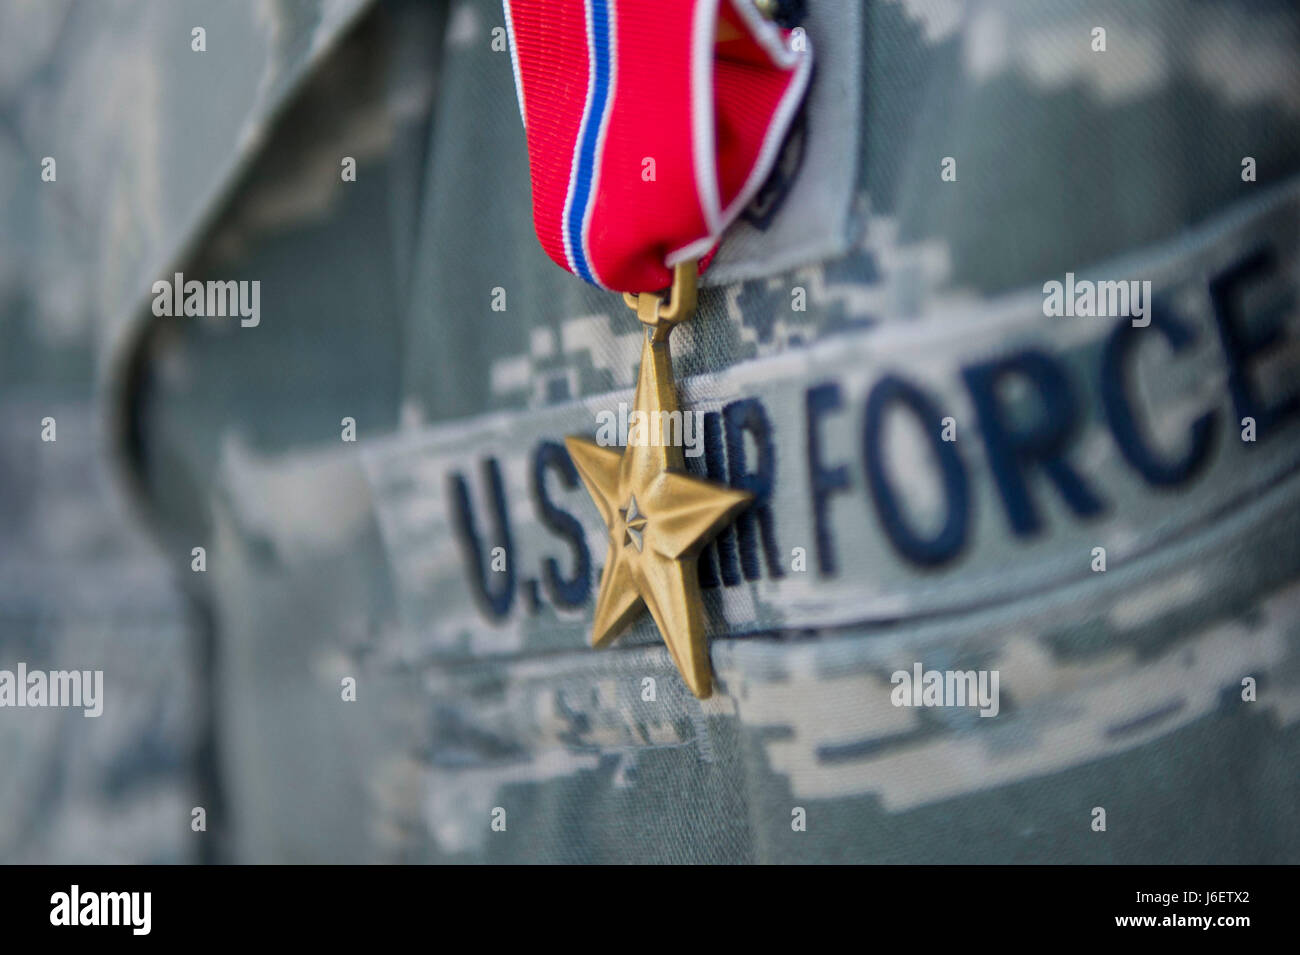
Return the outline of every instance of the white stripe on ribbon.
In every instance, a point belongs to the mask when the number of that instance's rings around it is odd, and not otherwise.
[[[771,120],[756,160],[743,186],[726,209],[721,209],[717,173],[713,72],[715,39],[719,0],[702,0],[696,5],[692,29],[693,164],[697,190],[708,231],[707,235],[667,254],[665,264],[671,267],[681,262],[699,258],[709,251],[762,186],[776,160],[785,134],[806,90],[811,70],[811,55],[787,49],[780,30],[744,0],[728,0],[731,6],[746,22],[753,36],[775,63],[785,68],[794,67],[795,72]]]
[[[562,212],[561,226],[564,249],[569,270],[576,275],[581,275],[573,253],[572,238],[569,227],[570,215],[580,170],[582,144],[593,100],[596,80],[596,57],[591,5],[591,0],[584,0],[584,19],[587,44],[588,70],[583,116],[573,143],[573,153],[566,197]]]
[[[524,89],[515,36],[511,6],[511,0],[503,0],[504,15],[518,104],[523,125],[527,130],[527,123],[524,94]]]
[[[603,112],[600,118],[595,149],[593,154],[590,192],[583,219],[581,241],[587,265],[592,277],[601,288],[608,288],[595,266],[590,247],[590,229],[603,161],[603,152],[609,122],[618,87],[617,36],[617,0],[607,0],[608,38],[608,60],[609,68],[608,89]],[[589,37],[591,37],[589,18]]]

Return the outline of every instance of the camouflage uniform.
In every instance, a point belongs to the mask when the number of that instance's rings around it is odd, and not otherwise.
[[[702,703],[687,693],[648,618],[603,652],[585,645],[607,535],[558,442],[630,396],[640,338],[630,311],[549,263],[533,237],[523,138],[496,0],[437,3],[268,4],[248,9],[126,5],[117,19],[75,7],[63,28],[138,38],[129,97],[138,127],[101,129],[67,155],[128,152],[112,171],[122,197],[60,160],[59,189],[84,190],[78,210],[98,225],[79,250],[42,247],[3,286],[13,301],[42,270],[79,262],[101,282],[67,308],[95,319],[100,348],[62,379],[86,408],[90,365],[107,380],[121,484],[147,520],[176,588],[155,573],[108,588],[175,638],[163,646],[111,628],[112,674],[174,654],[191,685],[150,677],[174,761],[120,759],[122,780],[156,772],[172,799],[138,852],[246,860],[560,861],[1297,862],[1300,582],[1297,365],[1300,262],[1300,15],[1287,3],[812,1],[805,24],[818,64],[805,116],[770,187],[709,268],[697,316],[673,337],[684,405],[705,412],[706,453],[691,469],[757,490],[760,500],[701,560],[717,693]],[[262,323],[151,316],[147,289],[175,269],[192,278],[260,280]],[[1042,284],[1069,274],[1151,281],[1157,305],[1147,329],[1120,318],[1046,317]],[[913,667],[999,671],[1001,712],[894,707],[890,675]],[[12,85],[84,103],[88,81],[59,77],[57,49]],[[58,779],[51,742],[24,728],[18,746],[51,764],[49,785],[93,797],[110,783]],[[32,477],[25,486],[42,509],[85,504],[85,492]],[[106,534],[101,563],[124,575],[125,518]],[[190,839],[184,794],[214,809],[208,833]],[[37,430],[9,376],[3,394],[25,441]],[[39,525],[7,517],[19,535],[3,556],[23,554]],[[76,231],[29,205],[28,221],[61,237]],[[49,300],[5,309],[28,331]],[[32,203],[30,175],[6,177],[15,204]],[[39,792],[6,793],[15,813],[36,811]],[[188,49],[189,27],[207,22],[208,53]],[[191,547],[207,548],[207,573],[189,573]],[[64,360],[77,350],[52,342],[29,346]],[[79,654],[75,636],[52,635],[62,654]],[[343,156],[357,159],[357,181],[341,181]],[[343,418],[355,419],[358,441],[340,440]],[[69,857],[110,856],[93,842]],[[934,440],[950,416],[957,441]],[[60,850],[52,835],[26,856]],[[112,811],[140,813],[141,794]]]

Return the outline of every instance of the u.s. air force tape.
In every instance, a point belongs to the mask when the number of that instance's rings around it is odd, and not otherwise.
[[[683,382],[683,407],[700,410],[698,456],[687,455],[688,470],[753,490],[756,502],[707,551],[699,563],[713,635],[857,625],[970,610],[1088,577],[1102,547],[1109,568],[1141,560],[1251,501],[1296,469],[1300,456],[1297,282],[1300,278],[1300,183],[1292,183],[1143,255],[1071,276],[1067,295],[1102,281],[1151,283],[1144,317],[1060,315],[1056,289],[1037,289],[955,313],[884,325]],[[491,655],[581,646],[606,549],[606,530],[561,445],[567,433],[636,439],[636,424],[618,419],[633,397],[626,391],[529,411],[485,416],[373,442],[363,458],[395,580],[406,650],[421,656]],[[654,630],[643,623],[623,640],[651,643]],[[682,440],[697,437],[683,421]]]

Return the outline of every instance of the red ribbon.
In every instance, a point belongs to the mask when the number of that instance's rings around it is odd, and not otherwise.
[[[767,177],[807,86],[812,57],[804,35],[799,49],[792,48],[792,34],[763,18],[750,0],[503,0],[519,101],[527,136],[536,231],[545,251],[559,264],[596,285],[625,293],[667,288],[676,262],[706,258]]]

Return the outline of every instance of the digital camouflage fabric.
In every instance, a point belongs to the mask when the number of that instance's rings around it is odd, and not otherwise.
[[[1289,2],[809,0],[801,24],[817,54],[808,101],[772,178],[707,270],[698,314],[673,335],[683,408],[702,413],[691,472],[752,490],[757,502],[704,553],[700,570],[717,691],[696,701],[647,618],[602,652],[586,646],[608,536],[562,445],[631,400],[641,333],[624,303],[555,267],[534,238],[525,147],[500,2],[118,4],[13,6],[5,36],[0,365],[0,665],[103,666],[105,714],[0,710],[0,741],[25,769],[0,787],[0,857],[11,861],[1014,862],[1300,862],[1300,374],[1300,12]],[[158,314],[154,282],[259,282],[259,319]],[[997,710],[899,699],[900,679],[920,670],[997,674]],[[1048,314],[1051,283],[1134,283],[1133,315]],[[39,181],[43,156],[58,158],[57,182]],[[58,418],[58,442],[39,440],[45,415]]]

